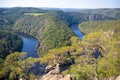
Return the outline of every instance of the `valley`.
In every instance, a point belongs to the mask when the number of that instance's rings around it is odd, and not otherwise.
[[[61,68],[62,67],[68,66],[68,68],[60,73],[64,75],[70,74],[73,80],[94,80],[95,77],[101,79],[107,79],[111,77],[115,78],[120,75],[119,69],[120,61],[120,51],[119,49],[120,45],[119,41],[120,39],[119,35],[120,35],[119,29],[120,31],[120,9],[88,9],[68,11],[63,9],[61,10],[48,9],[32,8],[22,8],[17,7],[13,8],[0,8],[0,33],[2,34],[0,38],[0,52],[0,63],[0,79],[11,79],[9,80],[18,79],[22,74],[22,77],[28,79],[32,79],[39,78],[40,75],[44,74],[44,68],[48,66],[54,66],[59,63]],[[38,75],[35,74],[35,71],[30,71],[32,67],[34,67],[36,63],[40,63],[41,64],[37,66],[42,73]],[[93,54],[96,52],[99,54],[99,57],[96,59]],[[22,35],[18,35],[19,32],[29,35],[31,36]],[[7,44],[8,41],[11,44]],[[4,55],[4,58],[2,58],[2,55]],[[95,69],[95,66],[97,66],[97,69]],[[10,64],[10,67],[7,66]],[[95,74],[96,71],[97,77]],[[8,37],[6,36],[9,35]],[[6,41],[3,40],[8,40]],[[23,52],[28,52],[26,53]],[[96,63],[97,60],[97,65]]]

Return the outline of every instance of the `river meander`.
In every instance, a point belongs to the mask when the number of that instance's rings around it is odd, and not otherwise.
[[[38,44],[38,40],[36,38],[26,35],[21,35],[21,37],[23,41],[23,46],[21,51],[24,52],[28,53],[26,55],[26,57],[34,57],[34,58],[38,57],[36,50],[36,45]]]

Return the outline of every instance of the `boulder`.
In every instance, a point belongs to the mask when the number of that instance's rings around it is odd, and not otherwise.
[[[62,76],[64,75],[59,74],[55,74],[53,75],[45,75],[40,79],[38,80],[72,80],[71,76],[69,74],[64,77]]]
[[[69,75],[67,75],[64,77],[58,80],[72,80],[71,75],[67,74]]]
[[[40,79],[38,80],[58,80],[62,78],[63,76],[60,74],[57,74],[53,75],[45,75]]]
[[[116,80],[120,80],[120,76],[119,75],[116,79]]]
[[[63,76],[60,72],[60,69],[59,64],[56,64],[56,66],[54,68],[52,67],[51,66],[46,68],[48,71],[46,72],[48,73],[44,75],[40,78],[37,80],[72,80],[71,76],[70,75],[66,75],[64,78]],[[49,71],[49,70],[50,70],[51,71]]]

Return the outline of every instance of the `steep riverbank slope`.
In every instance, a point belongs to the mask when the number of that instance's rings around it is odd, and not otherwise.
[[[110,9],[82,10],[68,11],[54,10],[48,9],[44,10],[33,8],[11,8],[9,9],[5,8],[0,8],[0,29],[3,30],[13,31],[18,32],[22,32],[30,35],[36,37],[39,41],[37,48],[37,51],[40,57],[41,58],[32,58],[24,59],[24,57],[25,53],[16,53],[8,55],[1,67],[0,70],[0,78],[3,79],[18,79],[21,77],[28,79],[32,79],[36,77],[36,76],[29,72],[29,70],[33,65],[36,61],[49,66],[54,66],[58,64],[62,67],[67,66],[66,71],[62,72],[64,75],[69,74],[71,74],[72,78],[76,80],[85,80],[89,79],[92,80],[97,78],[102,79],[108,79],[112,77],[117,77],[120,73],[120,67],[119,69],[120,63],[120,49],[119,51],[120,43],[120,39],[119,35],[120,35],[119,29],[120,22],[116,19],[120,19],[120,9]],[[71,25],[75,24],[79,24],[80,23],[79,27],[81,31],[85,34],[81,41],[70,28]],[[96,58],[95,53],[98,53],[97,57]],[[111,15],[108,15],[110,11]],[[42,69],[44,68],[39,67]],[[4,48],[4,46],[1,47]],[[88,21],[90,22],[85,22]]]

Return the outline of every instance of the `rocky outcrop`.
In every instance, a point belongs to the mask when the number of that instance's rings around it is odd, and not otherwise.
[[[53,74],[55,75],[49,74],[44,75],[41,79],[38,80],[59,80],[64,77],[60,74]]]
[[[120,80],[120,74],[116,79],[116,80]]]
[[[71,76],[70,75],[66,75],[65,77],[60,73],[60,69],[59,64],[56,64],[55,68],[47,73],[47,74],[44,75],[40,78],[37,80],[72,80]]]
[[[71,75],[67,74],[69,75],[67,75],[64,77],[58,80],[72,80]]]
[[[50,75],[47,74],[45,75],[40,79],[37,80],[72,80],[71,76],[69,74],[64,77],[63,76],[62,74],[53,74],[55,75],[49,74]]]

